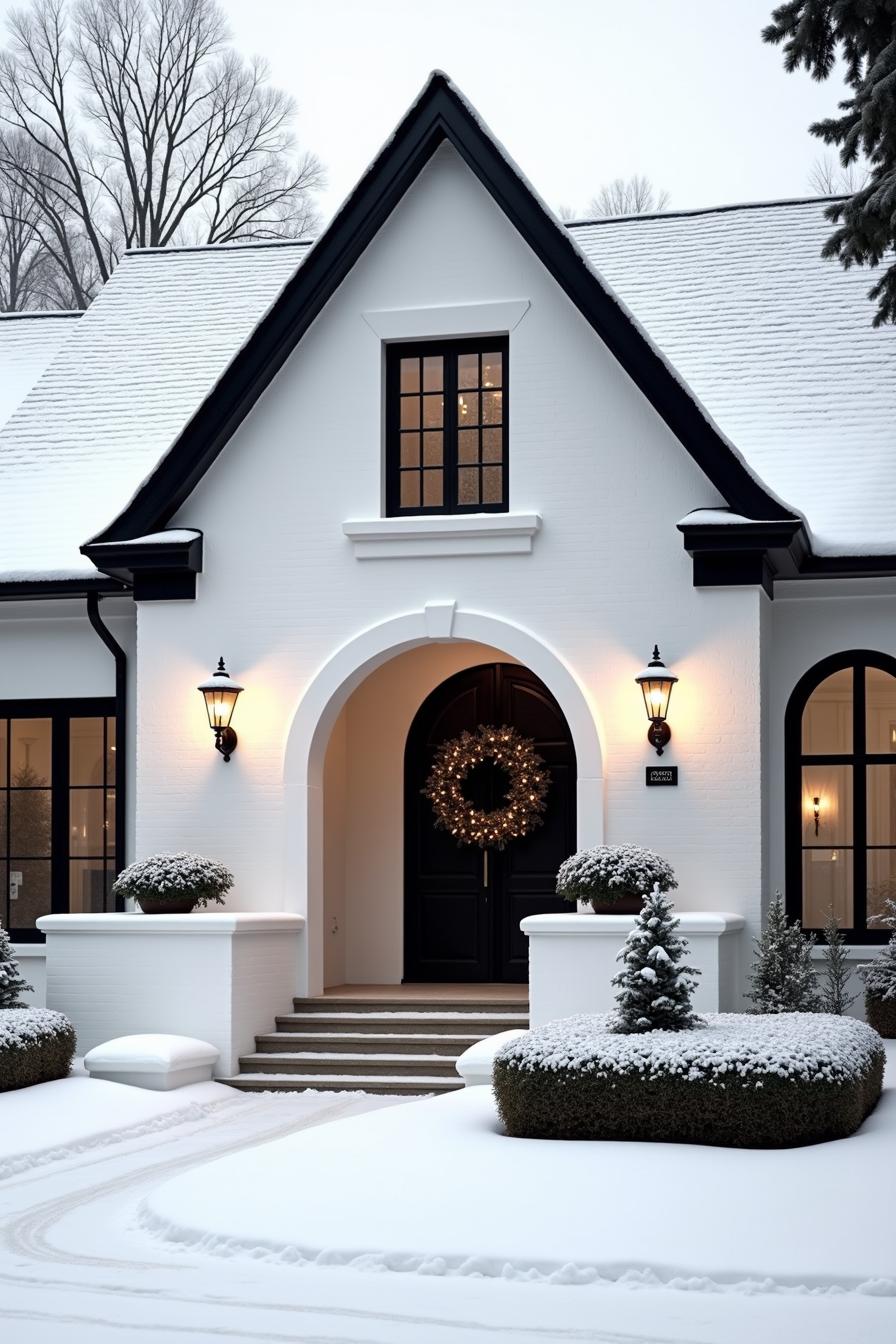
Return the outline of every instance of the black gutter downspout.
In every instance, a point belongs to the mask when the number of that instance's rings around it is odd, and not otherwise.
[[[125,866],[126,808],[127,718],[126,711],[127,681],[127,655],[101,619],[99,612],[100,596],[93,590],[86,595],[88,618],[93,629],[115,658],[115,720],[116,724],[115,805],[115,871],[117,876]],[[119,901],[116,906],[123,910],[123,903]]]

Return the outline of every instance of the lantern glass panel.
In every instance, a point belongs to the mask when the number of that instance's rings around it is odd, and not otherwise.
[[[658,719],[665,720],[667,716],[669,703],[674,682],[668,678],[657,677],[642,681],[641,684],[647,716],[651,721]]]
[[[206,704],[209,722],[212,729],[219,729],[228,727],[239,692],[225,687],[208,689],[203,692]]]

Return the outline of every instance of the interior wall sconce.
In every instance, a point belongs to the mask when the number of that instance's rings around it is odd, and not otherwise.
[[[660,757],[671,739],[671,730],[667,722],[668,708],[673,685],[679,680],[665,665],[661,659],[658,647],[655,644],[651,660],[648,665],[634,680],[641,686],[646,711],[650,724],[647,734],[648,740]]]
[[[223,657],[221,657],[216,671],[208,680],[200,684],[198,688],[203,695],[210,725],[215,735],[215,748],[224,756],[224,761],[228,762],[237,745],[238,739],[235,731],[231,726],[231,720],[236,701],[244,688],[233,680],[227,672]]]
[[[819,835],[821,804],[821,800],[820,796],[813,796],[813,809],[814,833],[816,837]]]

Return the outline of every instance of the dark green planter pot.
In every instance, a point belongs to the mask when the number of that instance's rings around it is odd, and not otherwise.
[[[637,894],[626,894],[614,900],[604,900],[592,899],[591,904],[595,913],[600,915],[607,914],[617,914],[636,915],[640,913],[643,905],[643,898]]]
[[[195,899],[187,897],[175,900],[147,896],[137,900],[143,913],[148,915],[155,914],[191,913],[195,906]]]
[[[881,999],[866,993],[865,1002],[867,1023],[876,1030],[882,1037],[896,1039],[896,999]]]

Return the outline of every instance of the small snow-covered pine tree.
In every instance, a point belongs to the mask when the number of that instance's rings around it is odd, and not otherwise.
[[[22,978],[17,962],[13,953],[9,936],[6,930],[0,927],[0,1009],[20,1008],[26,1006],[19,996],[33,988]]]
[[[822,985],[822,1000],[824,1011],[829,1013],[844,1015],[858,996],[847,993],[851,970],[847,956],[845,940],[840,930],[839,923],[831,908],[824,929],[825,944],[823,954],[824,975]]]
[[[756,939],[753,970],[749,978],[752,989],[747,995],[758,1013],[807,1012],[822,1011],[822,1006],[811,962],[811,952],[815,936],[802,934],[799,921],[788,923],[780,891],[776,892],[769,908],[766,924],[761,936]]]
[[[875,998],[887,1001],[896,1000],[896,934],[895,932],[877,957],[872,961],[858,968],[858,974],[863,979],[867,994]]]
[[[611,1029],[620,1033],[640,1033],[655,1030],[682,1030],[696,1026],[699,1020],[693,1013],[690,996],[700,972],[681,962],[688,943],[675,933],[680,921],[672,915],[672,903],[656,883],[651,893],[645,896],[642,909],[617,959],[623,961],[623,968],[611,981],[619,989],[616,996],[618,1007],[611,1020]]]

